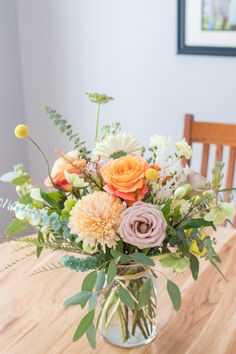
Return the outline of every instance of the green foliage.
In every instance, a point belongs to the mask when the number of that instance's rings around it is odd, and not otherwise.
[[[98,297],[96,293],[92,293],[94,294],[90,297],[89,302],[89,309],[90,311],[96,308],[98,301]]]
[[[92,294],[90,291],[86,290],[85,290],[76,294],[70,298],[68,299],[64,302],[64,306],[67,307],[73,305],[80,305],[86,303],[88,301]]]
[[[43,248],[43,241],[44,241],[42,232],[40,230],[38,233],[37,239],[38,243],[36,247],[36,256],[39,258],[42,252]]]
[[[102,289],[104,285],[105,281],[105,274],[103,270],[99,271],[98,270],[97,276],[95,288],[96,291],[98,291]]]
[[[99,254],[97,255],[91,256],[84,258],[77,258],[73,256],[64,256],[61,261],[64,267],[77,271],[83,272],[101,267],[103,263],[105,263],[108,259],[108,255],[103,254]]]
[[[18,233],[23,231],[27,229],[29,226],[28,222],[25,220],[14,219],[11,223],[7,228],[5,231],[5,232],[7,236],[11,236]]]
[[[215,191],[219,189],[222,183],[223,178],[224,176],[222,172],[225,164],[220,161],[216,161],[214,168],[212,170],[212,189]]]
[[[117,268],[115,260],[112,260],[109,264],[107,274],[107,283],[110,284],[114,279],[117,273]]]
[[[101,128],[101,139],[104,140],[107,136],[112,135],[116,135],[120,133],[121,129],[121,127],[120,123],[114,122],[116,123],[112,123],[112,125],[106,125]]]
[[[46,112],[55,125],[60,129],[61,133],[65,133],[66,134],[68,139],[73,142],[73,149],[78,150],[81,156],[86,157],[89,155],[90,151],[88,151],[85,145],[85,142],[81,140],[78,134],[73,132],[72,127],[65,119],[63,119],[61,115],[55,110],[47,106],[46,105],[45,110]]]
[[[149,303],[152,289],[152,286],[151,279],[147,279],[140,290],[138,301],[138,307],[141,308],[145,306]]]
[[[167,282],[167,290],[173,304],[175,310],[178,311],[180,309],[181,303],[181,295],[180,291],[178,287],[175,283],[168,279]]]
[[[135,303],[130,294],[126,289],[120,286],[118,289],[118,294],[121,301],[127,306],[132,309],[136,308],[135,307]]]
[[[73,340],[74,342],[80,339],[87,331],[91,326],[93,322],[94,318],[95,311],[93,310],[89,312],[82,318],[82,319],[76,330],[75,335],[74,333]]]
[[[139,263],[149,266],[153,266],[155,265],[154,260],[142,253],[137,252],[137,253],[130,254],[129,257],[129,258],[138,263]]]
[[[26,183],[30,180],[30,176],[26,175],[22,175],[24,176],[17,177],[12,180],[11,183],[17,186],[20,185],[22,185]]]
[[[111,253],[114,258],[121,262],[126,263],[130,262],[130,260],[131,260],[129,256],[116,250],[111,250]]]
[[[214,226],[212,221],[207,221],[201,218],[195,218],[197,219],[192,219],[186,220],[182,222],[181,223],[178,227],[178,229],[184,230],[189,229],[196,229],[202,227]]]
[[[84,278],[82,285],[82,291],[90,291],[90,293],[93,289],[96,283],[97,275],[97,271],[94,271],[90,273]]]
[[[181,255],[173,253],[168,253],[170,254],[166,254],[166,256],[162,259],[160,259],[160,262],[162,266],[168,268],[172,268],[174,272],[175,271],[178,272],[182,272],[188,268],[190,264],[188,259],[187,259]]]
[[[198,279],[199,269],[199,261],[197,257],[191,254],[190,261],[190,267],[192,274],[194,280],[197,280]]]
[[[51,207],[57,209],[63,209],[64,207],[64,202],[66,198],[65,196],[58,192],[45,192],[41,190],[40,192],[41,196],[46,203]]]
[[[92,325],[87,329],[86,334],[88,341],[91,347],[94,349],[96,348],[96,329],[94,324],[92,322]]]

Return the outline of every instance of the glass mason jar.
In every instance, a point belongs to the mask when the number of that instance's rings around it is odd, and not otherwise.
[[[155,279],[150,271],[146,269],[141,265],[136,264],[134,265],[118,266],[118,273],[111,286],[108,290],[105,295],[100,314],[100,321],[101,333],[106,341],[114,345],[125,348],[130,348],[149,343],[156,337],[157,333],[156,295],[156,284]],[[121,294],[124,293],[120,288],[125,289],[126,296],[128,294],[128,302],[123,303]]]

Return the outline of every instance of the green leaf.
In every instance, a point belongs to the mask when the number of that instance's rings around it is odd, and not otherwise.
[[[181,303],[181,295],[180,291],[178,287],[175,283],[168,279],[167,284],[167,290],[173,304],[175,310],[178,311],[180,309]]]
[[[94,318],[95,311],[93,310],[89,312],[88,312],[82,319],[80,323],[77,328],[73,337],[73,340],[74,342],[80,339],[83,335],[91,326],[93,322]]]
[[[129,256],[122,253],[116,250],[111,250],[111,253],[114,258],[117,259],[119,258],[120,261],[125,263],[130,262],[130,260]]]
[[[88,341],[90,345],[93,349],[96,349],[96,329],[94,323],[92,323],[92,324],[88,329],[86,332],[86,334]]]
[[[197,219],[193,219],[187,220],[181,223],[178,228],[183,230],[188,229],[196,229],[202,227],[206,227],[214,225],[212,221],[207,221],[203,219],[199,218]]]
[[[98,298],[96,293],[92,293],[94,294],[90,297],[89,302],[89,308],[90,312],[91,310],[95,309],[96,306],[98,302]]]
[[[135,303],[131,296],[127,290],[120,286],[118,289],[118,293],[119,297],[124,304],[130,308],[133,309],[135,308]]]
[[[85,303],[89,300],[92,295],[93,294],[89,291],[85,290],[86,291],[82,291],[76,294],[75,295],[68,299],[64,302],[64,306],[67,307],[73,305],[77,305]]]
[[[194,280],[197,280],[198,279],[199,269],[199,261],[197,257],[193,255],[191,255],[190,262],[190,267],[192,274]]]
[[[95,285],[97,276],[97,271],[94,271],[90,273],[84,278],[82,285],[82,290],[92,291]]]
[[[96,291],[98,291],[102,289],[104,285],[105,281],[105,275],[104,271],[99,271],[97,275],[96,283],[95,288]]]
[[[14,219],[11,223],[7,228],[5,231],[5,232],[7,236],[11,236],[19,232],[23,231],[28,228],[29,225],[27,221],[24,220]]]
[[[112,282],[115,277],[117,273],[117,268],[115,260],[112,260],[109,264],[108,270],[107,273],[107,284],[110,284]]]
[[[147,305],[150,299],[152,287],[151,279],[147,279],[140,290],[138,301],[138,307],[141,308]]]
[[[189,265],[189,260],[184,257],[177,254],[171,253],[169,254],[168,254],[162,259],[160,259],[160,262],[162,266],[168,268],[172,268],[173,270],[174,271],[179,272],[183,272],[190,264]]]
[[[0,181],[5,182],[13,182],[11,181],[18,177],[18,175],[16,171],[12,171],[10,172],[9,172],[5,174],[0,177]]]
[[[47,193],[41,190],[40,192],[41,196],[46,203],[50,206],[57,209],[63,209],[64,207],[64,203],[65,197],[61,194],[57,192],[51,192]]]
[[[41,231],[38,232],[38,236],[37,240],[39,244],[37,245],[36,250],[36,256],[39,257],[40,257],[41,253],[43,249],[43,245],[40,244],[42,243],[44,239],[43,240],[43,235]]]
[[[32,203],[33,201],[33,199],[31,197],[29,193],[25,195],[18,201],[22,204],[23,204],[27,205]]]
[[[22,185],[29,181],[30,177],[31,176],[25,175],[18,177],[13,179],[11,182],[13,184],[17,186],[20,185]]]
[[[154,259],[152,259],[144,254],[142,253],[137,253],[139,252],[131,254],[130,253],[129,258],[130,258],[134,261],[138,263],[139,263],[150,266],[155,266],[155,264],[153,260]]]

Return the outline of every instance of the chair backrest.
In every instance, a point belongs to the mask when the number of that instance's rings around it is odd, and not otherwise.
[[[185,117],[184,132],[184,136],[187,142],[191,145],[194,143],[199,143],[203,144],[202,156],[201,165],[201,173],[203,176],[207,176],[209,157],[209,151],[210,145],[216,145],[216,149],[215,160],[222,160],[224,146],[228,146],[230,150],[229,151],[229,158],[226,179],[226,184],[225,188],[232,188],[233,186],[235,171],[236,147],[236,124],[213,123],[205,122],[200,122],[194,121],[194,116],[191,114],[186,114]],[[229,198],[229,194],[225,196],[227,201]],[[236,228],[236,218],[235,216],[234,225]]]
[[[229,146],[230,150],[226,183],[226,188],[232,188],[233,184],[235,169],[236,147],[236,124],[212,123],[204,122],[200,122],[194,121],[194,116],[190,114],[185,114],[184,136],[187,142],[191,145],[194,143],[202,143],[203,145],[201,167],[201,173],[204,177],[207,175],[209,156],[209,149],[210,145],[216,145],[216,153],[215,160],[222,160],[224,146]]]

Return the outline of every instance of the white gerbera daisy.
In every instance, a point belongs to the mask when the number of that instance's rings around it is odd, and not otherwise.
[[[120,133],[118,134],[109,136],[102,141],[97,143],[96,143],[95,147],[93,151],[93,154],[96,158],[99,157],[103,160],[111,159],[111,158],[115,159],[126,155],[140,155],[142,149],[140,144],[137,139],[136,139],[131,136],[124,133]]]

